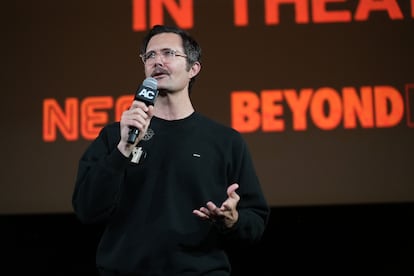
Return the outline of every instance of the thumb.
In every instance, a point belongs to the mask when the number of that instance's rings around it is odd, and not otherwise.
[[[236,183],[234,183],[228,187],[227,190],[227,195],[230,197],[235,197],[237,194],[236,195],[235,190],[239,188],[239,185]]]

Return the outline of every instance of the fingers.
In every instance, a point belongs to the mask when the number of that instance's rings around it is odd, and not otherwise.
[[[204,219],[207,219],[214,220],[219,217],[221,217],[224,215],[223,212],[212,202],[210,201],[206,203],[206,207],[201,207],[197,210],[198,209],[193,210],[193,214],[194,214]]]
[[[144,135],[149,125],[151,119],[153,115],[153,106],[146,106],[145,103],[138,101],[134,101],[129,109],[123,112],[120,122],[121,126],[121,137],[126,138],[128,134],[130,127],[136,127],[140,132],[141,138],[143,134]]]
[[[152,114],[151,112],[153,108],[151,107],[146,106],[143,102],[135,101],[134,101],[130,108],[127,110],[122,114],[121,123],[128,126],[133,127],[140,129],[140,130],[144,128]]]
[[[239,200],[240,200],[240,196],[235,192],[239,187],[240,186],[236,183],[234,183],[227,188],[227,192],[228,198],[227,200],[223,202],[221,209],[224,211],[225,210],[231,210],[235,209],[237,205]]]
[[[149,107],[150,106],[147,106],[144,102],[140,101],[134,100],[131,105],[129,109],[130,110],[132,110],[138,108],[142,109],[146,112],[148,111]]]
[[[227,190],[227,195],[232,198],[236,197],[237,196],[238,196],[236,192],[235,194],[235,189],[236,191],[239,187],[240,186],[236,183],[234,183],[228,187]]]
[[[194,214],[203,219],[209,219],[210,217],[200,210],[193,210],[193,214]]]
[[[212,202],[208,201],[205,206],[201,207],[197,210],[193,210],[193,214],[194,214],[203,219],[210,220],[214,222],[218,220],[222,220],[227,227],[231,227],[237,222],[238,218],[238,214],[237,207],[240,197],[236,192],[239,187],[238,183],[234,183],[227,188],[227,192],[228,198],[224,201],[220,207],[219,207]]]

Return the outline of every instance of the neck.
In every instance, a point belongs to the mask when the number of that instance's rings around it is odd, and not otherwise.
[[[194,112],[194,109],[190,99],[188,93],[178,93],[176,94],[172,93],[168,93],[164,94],[160,93],[155,102],[154,107],[154,116],[167,120],[176,120],[186,118]]]

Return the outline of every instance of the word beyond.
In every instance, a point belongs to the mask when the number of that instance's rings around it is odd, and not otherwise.
[[[407,126],[413,127],[410,117],[409,105],[404,105],[404,98],[398,90],[390,86],[363,86],[358,90],[353,87],[343,87],[341,93],[330,87],[323,87],[318,89],[306,88],[302,89],[298,92],[292,89],[276,90],[264,90],[259,94],[249,91],[236,91],[231,94],[231,115],[232,127],[241,132],[247,133],[259,131],[266,132],[282,132],[288,129],[295,131],[306,131],[310,124],[322,130],[331,130],[341,127],[345,129],[366,128],[388,128],[397,126],[402,120],[405,108],[407,111]],[[408,93],[405,100],[409,102]]]

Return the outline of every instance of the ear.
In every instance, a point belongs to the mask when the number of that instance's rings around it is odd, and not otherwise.
[[[197,75],[198,75],[199,71],[200,73],[201,68],[201,64],[199,62],[195,62],[191,67],[189,71],[189,77],[192,78]]]

